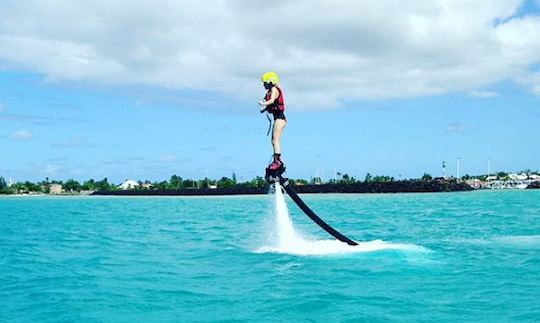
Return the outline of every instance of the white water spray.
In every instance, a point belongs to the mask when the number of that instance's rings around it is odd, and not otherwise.
[[[292,245],[296,244],[299,239],[296,234],[294,230],[293,224],[289,216],[288,208],[286,202],[282,189],[279,183],[275,183],[275,198],[274,200],[277,230],[278,244],[280,248],[285,248]]]
[[[359,242],[357,246],[352,246],[335,239],[331,240],[306,240],[294,230],[294,226],[289,214],[286,200],[281,187],[280,183],[275,183],[274,205],[275,227],[272,229],[276,231],[274,235],[278,240],[273,242],[271,246],[259,248],[258,252],[270,252],[300,255],[327,255],[377,251],[382,250],[408,250],[425,251],[426,249],[419,246],[408,244],[398,244],[390,243],[380,240],[376,240],[365,242]]]

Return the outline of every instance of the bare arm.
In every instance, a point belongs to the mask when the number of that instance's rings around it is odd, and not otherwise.
[[[260,103],[262,107],[263,106],[267,106],[272,104],[277,100],[279,96],[279,92],[277,88],[276,87],[272,87],[271,92],[271,96],[269,100],[267,101],[263,101]]]

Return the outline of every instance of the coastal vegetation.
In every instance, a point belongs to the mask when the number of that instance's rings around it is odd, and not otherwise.
[[[109,182],[108,177],[101,180],[89,179],[81,182],[71,178],[65,181],[46,179],[35,183],[29,181],[9,183],[0,175],[0,194],[78,194],[105,193],[117,194],[121,191],[129,190],[133,194],[164,194],[168,192],[172,194],[182,193],[189,194],[219,194],[219,192],[230,192],[239,194],[251,192],[255,194],[268,190],[268,183],[261,177],[256,177],[248,181],[238,182],[235,174],[230,178],[225,176],[218,179],[211,179],[206,177],[202,179],[185,179],[175,174],[167,180],[152,182],[148,180],[132,182],[135,184],[127,189]],[[471,181],[498,181],[511,180],[513,175],[506,172],[499,172],[491,175],[464,175],[458,180],[452,177],[448,178],[435,178],[426,172],[418,179],[401,179],[397,180],[391,176],[366,174],[363,179],[358,179],[345,173],[337,173],[338,177],[327,180],[315,176],[309,179],[290,179],[291,184],[298,187],[298,192],[407,192],[469,190]],[[540,172],[527,170],[520,172],[530,178],[540,177]],[[531,188],[539,187],[538,181]]]
[[[10,185],[6,181],[4,177],[0,176],[0,194],[51,194],[53,189],[57,188],[59,192],[70,193],[78,193],[86,191],[110,191],[116,189],[116,185],[110,184],[106,177],[102,180],[98,181],[91,179],[83,182],[82,184],[72,178],[64,182],[63,181],[46,179],[42,181],[35,183],[29,181],[21,182],[17,182]]]

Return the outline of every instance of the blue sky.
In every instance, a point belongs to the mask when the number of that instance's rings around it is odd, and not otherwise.
[[[289,177],[334,176],[334,170],[361,178],[367,173],[406,178],[420,176],[425,172],[440,176],[442,160],[447,160],[449,174],[455,174],[456,158],[461,160],[461,174],[485,174],[489,158],[493,171],[540,170],[540,154],[537,142],[540,135],[540,48],[538,2],[510,1],[503,5],[498,2],[480,1],[471,8],[450,0],[443,7],[431,7],[420,1],[409,1],[389,28],[386,2],[367,2],[375,18],[358,25],[356,17],[347,15],[347,0],[340,4],[334,20],[298,21],[294,16],[303,6],[295,1],[282,10],[294,17],[284,16],[279,36],[247,28],[258,10],[239,0],[223,6],[219,19],[231,19],[227,34],[223,35],[212,8],[175,7],[174,2],[162,2],[181,11],[187,25],[175,26],[178,16],[154,18],[165,14],[159,8],[149,14],[143,3],[130,6],[131,16],[139,15],[137,31],[130,33],[131,19],[116,19],[115,9],[103,2],[100,15],[63,1],[31,2],[30,11],[11,1],[0,28],[0,80],[0,176],[16,180],[108,178],[117,183],[125,179],[162,180],[175,173],[185,178],[232,176],[247,180],[262,174],[272,152],[265,118],[258,113],[257,102],[264,93],[258,77],[267,70],[276,70],[282,77],[287,103],[288,125],[283,136],[283,153]],[[68,31],[55,25],[55,14],[64,14],[81,23]],[[177,32],[183,28],[199,31],[195,42],[189,33]],[[304,34],[304,24],[323,33]],[[479,24],[468,20],[470,12],[478,14]],[[13,14],[26,24],[9,22]],[[322,10],[329,10],[330,2],[321,1]],[[96,34],[101,30],[108,31],[103,38]],[[168,31],[147,36],[156,29]],[[273,47],[279,41],[279,56]],[[405,32],[398,26],[410,26]]]

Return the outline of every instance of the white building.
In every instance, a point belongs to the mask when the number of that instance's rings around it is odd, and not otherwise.
[[[474,179],[466,181],[466,183],[475,189],[480,189],[482,186],[482,182],[478,179]]]
[[[148,190],[153,188],[153,184],[150,183],[150,182],[146,182],[144,183],[140,186],[144,189]]]
[[[129,190],[134,189],[140,186],[139,183],[134,180],[126,180],[118,187],[122,190]]]
[[[49,189],[49,193],[52,194],[62,194],[62,185],[60,184],[50,184]]]
[[[508,175],[510,179],[515,180],[519,180],[521,181],[526,180],[528,179],[528,175],[523,173],[519,174],[516,174],[512,173]]]

